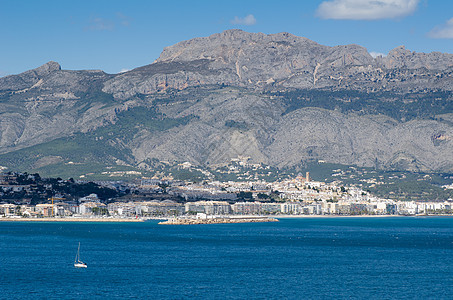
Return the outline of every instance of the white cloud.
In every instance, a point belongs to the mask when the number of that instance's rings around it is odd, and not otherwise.
[[[378,57],[379,56],[385,57],[386,55],[386,54],[378,52],[376,52],[372,51],[368,53],[374,58]]]
[[[125,68],[121,69],[118,73],[124,73],[130,71],[130,69],[126,69]]]
[[[113,30],[114,28],[115,27],[113,22],[109,20],[97,17],[95,18],[91,18],[89,22],[89,25],[85,28],[92,31],[100,31]]]
[[[322,2],[319,6],[316,13],[319,18],[326,19],[360,20],[367,20],[390,19],[407,16],[411,14],[416,10],[419,0],[332,0]]]
[[[251,14],[250,14],[243,18],[240,18],[236,16],[235,17],[231,22],[232,24],[241,25],[246,25],[248,26],[256,24],[256,20],[255,17]]]
[[[120,12],[116,14],[116,17],[112,17],[108,19],[99,17],[91,17],[88,24],[85,28],[85,30],[94,31],[111,31],[119,27],[129,27],[131,22],[131,18]]]
[[[428,36],[432,38],[443,39],[453,39],[453,18],[451,18],[444,24],[435,28],[428,33]]]

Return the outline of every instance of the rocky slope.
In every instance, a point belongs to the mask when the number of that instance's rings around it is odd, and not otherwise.
[[[329,47],[318,44],[308,39],[285,33],[267,35],[260,33],[249,33],[238,30],[229,30],[212,36],[185,41],[164,49],[160,57],[152,64],[115,77],[106,83],[103,90],[123,99],[139,94],[149,94],[171,88],[178,89],[206,84],[223,84],[244,86],[254,88],[282,89],[287,88],[319,88],[352,89],[368,91],[385,90],[389,91],[412,92],[441,89],[452,90],[453,55],[438,53],[415,53],[400,47],[394,49],[385,57],[372,58],[365,48],[355,45]]]
[[[273,34],[249,33],[238,30],[229,30],[212,36],[188,40],[166,48],[154,63],[120,74],[112,75],[99,71],[64,71],[55,61],[21,74],[0,78],[0,153],[0,165],[33,169],[45,166],[71,163],[95,163],[129,165],[152,170],[154,159],[184,161],[205,165],[220,164],[238,156],[250,156],[253,161],[280,167],[294,166],[308,160],[324,160],[330,162],[390,169],[453,172],[453,110],[452,91],[453,55],[440,53],[415,53],[398,46],[385,57],[372,58],[365,48],[355,45],[330,47],[286,33]]]

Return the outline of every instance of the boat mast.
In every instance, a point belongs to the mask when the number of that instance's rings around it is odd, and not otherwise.
[[[80,260],[79,249],[80,251],[80,243],[79,241],[78,249],[75,260],[75,262],[79,262]]]

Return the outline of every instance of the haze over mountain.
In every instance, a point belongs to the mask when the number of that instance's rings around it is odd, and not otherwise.
[[[23,170],[58,169],[72,164],[85,165],[84,172],[101,166],[126,165],[150,170],[159,161],[187,161],[201,165],[222,164],[237,156],[250,156],[253,161],[279,167],[296,166],[311,160],[323,160],[328,162],[371,167],[417,171],[453,172],[453,117],[452,92],[453,55],[442,53],[415,53],[398,46],[385,57],[373,58],[364,47],[353,45],[328,47],[305,38],[285,33],[272,34],[250,33],[239,30],[229,30],[208,37],[196,38],[165,48],[159,58],[151,64],[121,74],[107,74],[101,71],[63,71],[58,63],[50,62],[34,70],[0,78],[0,165]]]

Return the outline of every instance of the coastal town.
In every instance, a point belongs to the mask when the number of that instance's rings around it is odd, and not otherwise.
[[[80,181],[56,179],[37,180],[38,174],[6,173],[0,175],[0,216],[2,220],[27,218],[36,220],[44,218],[67,219],[129,219],[133,220],[160,219],[209,219],[226,217],[261,216],[382,216],[453,215],[453,199],[442,201],[401,201],[379,198],[353,185],[345,186],[333,182],[329,183],[312,180],[307,171],[304,175],[300,174],[294,178],[272,182],[260,181],[211,181],[195,182],[176,180],[169,178],[145,178],[130,182],[106,181],[90,183]],[[77,190],[77,186],[83,192],[71,193],[67,190]],[[36,201],[37,191],[40,196],[41,201]]]

